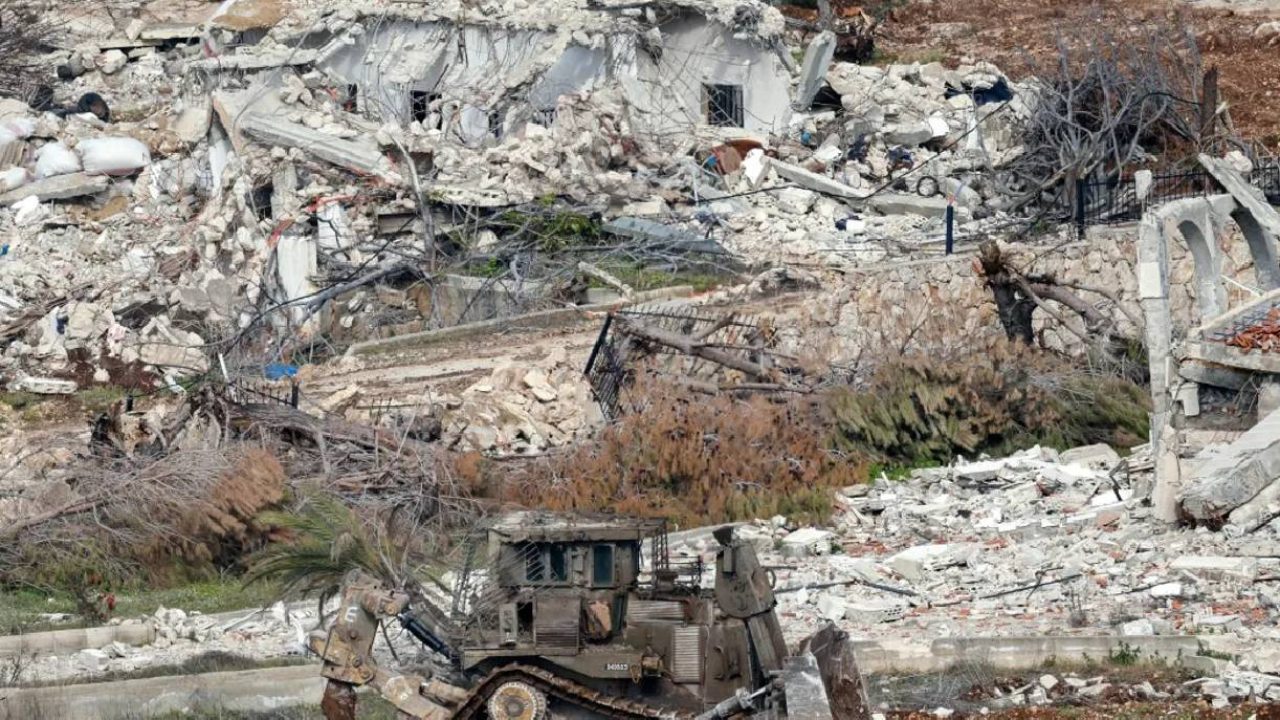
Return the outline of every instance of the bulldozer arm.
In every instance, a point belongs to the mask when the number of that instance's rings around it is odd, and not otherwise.
[[[324,660],[322,675],[329,679],[322,703],[326,720],[355,720],[356,689],[361,686],[370,687],[408,716],[422,720],[445,720],[453,715],[449,705],[466,695],[462,690],[438,681],[428,682],[420,676],[409,674],[393,674],[379,667],[372,651],[376,632],[382,619],[396,616],[403,611],[409,600],[407,595],[386,590],[370,578],[357,578],[345,588],[336,619],[329,629],[315,631],[308,638],[309,648]]]

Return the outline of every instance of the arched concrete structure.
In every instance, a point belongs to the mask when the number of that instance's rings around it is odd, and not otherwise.
[[[1265,231],[1254,215],[1246,209],[1238,207],[1229,214],[1231,218],[1238,225],[1247,242],[1254,265],[1256,285],[1264,292],[1280,288],[1280,260],[1277,256],[1276,238]]]
[[[1212,242],[1217,234],[1212,224],[1208,223],[1203,224],[1189,220],[1181,220],[1177,226],[1177,230],[1193,256],[1197,302],[1202,320],[1217,316],[1227,309],[1227,296],[1225,286],[1221,278],[1221,265],[1220,258]]]

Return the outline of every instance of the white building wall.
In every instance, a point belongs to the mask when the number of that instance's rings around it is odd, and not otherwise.
[[[320,68],[343,82],[359,86],[363,106],[372,116],[405,121],[411,119],[412,91],[440,93],[445,101],[446,133],[472,144],[487,137],[489,112],[497,110],[505,118],[513,105],[527,104],[529,111],[553,109],[559,96],[617,84],[630,105],[634,129],[658,139],[680,139],[706,123],[703,90],[705,84],[742,85],[745,130],[761,134],[784,131],[790,114],[790,75],[773,50],[763,44],[734,38],[728,29],[695,15],[662,26],[661,58],[655,61],[630,33],[596,39],[596,48],[570,42],[568,33],[429,23],[392,22],[380,25],[323,63]]]
[[[729,29],[694,15],[662,27],[661,58],[655,63],[650,55],[634,43],[624,51],[633,63],[624,82],[630,100],[636,105],[639,122],[651,133],[673,136],[707,123],[704,101],[704,84],[742,85],[744,109],[743,126],[748,131],[763,134],[785,131],[790,115],[791,76],[774,50],[764,44],[734,38]]]

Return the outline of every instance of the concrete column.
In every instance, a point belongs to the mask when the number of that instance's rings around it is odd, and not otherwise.
[[[1176,521],[1176,497],[1181,485],[1179,461],[1177,455],[1177,433],[1172,426],[1172,402],[1170,385],[1177,377],[1171,354],[1172,336],[1172,320],[1169,301],[1168,262],[1167,240],[1160,224],[1151,213],[1140,221],[1137,249],[1137,265],[1139,297],[1145,320],[1145,339],[1148,351],[1153,411],[1150,416],[1150,436],[1155,464],[1155,479],[1153,488],[1135,488],[1140,495],[1152,497],[1155,517],[1170,522]]]

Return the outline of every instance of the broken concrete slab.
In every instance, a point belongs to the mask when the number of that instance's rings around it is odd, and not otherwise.
[[[923,581],[927,572],[950,566],[967,564],[978,548],[969,543],[953,543],[916,546],[898,553],[889,559],[888,565],[902,576],[913,583]]]
[[[770,165],[779,176],[796,184],[823,195],[849,200],[862,200],[865,196],[853,188],[837,181],[807,170],[799,166],[779,160],[775,158],[769,158]]]
[[[77,389],[76,381],[63,379],[27,376],[14,383],[15,389],[36,394],[49,395],[68,395],[74,393]]]
[[[1207,385],[1239,391],[1254,382],[1254,373],[1223,366],[1200,363],[1189,359],[1180,363],[1178,367],[1178,373],[1181,377],[1201,385]]]
[[[834,532],[812,528],[801,528],[789,534],[781,540],[781,549],[784,556],[791,557],[800,557],[827,554],[831,551],[831,544],[834,538]]]
[[[698,234],[684,229],[637,217],[620,217],[603,224],[602,230],[610,234],[669,245],[680,250],[708,254],[724,255],[728,252],[717,242],[709,240]]]
[[[946,199],[941,197],[925,197],[914,195],[885,193],[871,199],[870,204],[873,209],[885,215],[917,215],[927,217],[941,218],[945,216],[948,203]]]
[[[1059,454],[1059,462],[1066,464],[1076,464],[1088,467],[1095,467],[1111,468],[1120,461],[1120,456],[1113,448],[1105,444],[1100,443],[1068,449]]]
[[[1204,520],[1223,519],[1233,510],[1248,502],[1280,477],[1280,410],[1270,414],[1221,452],[1193,469],[1180,499],[1181,510],[1194,518]]]
[[[38,180],[0,195],[0,205],[8,206],[30,197],[36,197],[39,201],[60,200],[96,194],[110,188],[111,179],[102,175],[90,175],[83,173],[72,173]]]
[[[389,162],[376,147],[369,144],[339,138],[307,128],[282,117],[251,110],[241,121],[240,128],[243,132],[266,144],[300,149],[330,163],[366,175],[373,175],[398,184],[402,179]]]
[[[836,45],[836,35],[828,30],[824,30],[813,38],[806,49],[802,64],[795,98],[793,100],[793,109],[803,111],[811,106],[834,56]]]
[[[1192,573],[1199,577],[1212,579],[1231,578],[1252,582],[1257,575],[1258,569],[1258,562],[1256,558],[1250,557],[1204,556],[1184,556],[1175,559],[1169,566],[1171,570],[1184,570]]]

